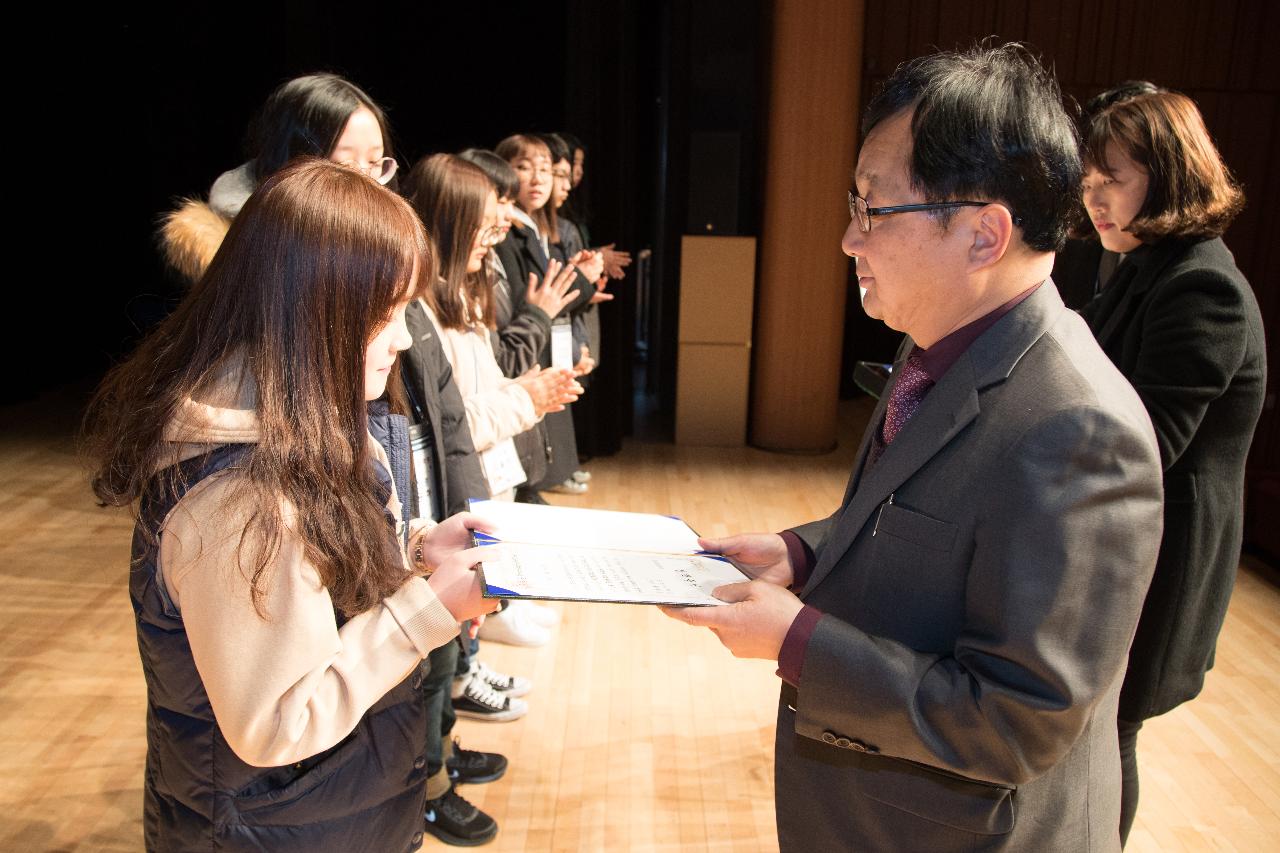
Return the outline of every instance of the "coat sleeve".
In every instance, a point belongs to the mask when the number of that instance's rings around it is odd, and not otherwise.
[[[468,427],[476,451],[481,454],[498,443],[530,428],[540,420],[529,393],[517,382],[503,377],[492,351],[488,329],[484,330],[483,341],[477,333],[446,329],[442,333],[442,348],[454,371],[455,381],[462,399]]]
[[[539,365],[539,359],[550,337],[551,320],[539,307],[522,302],[519,310],[514,313],[509,323],[499,330],[495,336],[494,355],[504,376],[514,378]]]
[[[1078,739],[1100,698],[1113,686],[1123,667],[1155,561],[1163,515],[1157,455],[1149,433],[1098,408],[1058,412],[1033,426],[997,461],[1000,474],[974,495],[980,503],[972,541],[955,545],[968,553],[962,614],[952,647],[944,653],[926,652],[864,631],[829,614],[820,618],[807,646],[796,708],[796,733],[819,740],[830,730],[863,741],[873,751],[999,785],[1015,786],[1035,778],[1057,763]]]
[[[482,453],[502,441],[530,429],[539,420],[529,394],[517,383],[509,381],[500,387],[470,394],[463,399],[468,425],[477,451]]]
[[[597,291],[594,283],[585,277],[581,272],[577,272],[574,283],[569,291],[575,295],[574,300],[568,304],[564,310],[565,313],[573,313],[585,309]]]
[[[826,518],[804,524],[791,529],[814,553],[816,557],[820,557],[822,549],[835,518],[839,513],[839,509],[837,512]]]
[[[1203,268],[1176,273],[1164,282],[1156,282],[1141,316],[1140,345],[1136,363],[1127,377],[1140,396],[1155,429],[1164,468],[1168,470],[1178,460],[1195,435],[1210,404],[1221,395],[1241,368],[1248,346],[1249,323],[1246,313],[1251,307],[1240,284],[1219,269]]]
[[[433,346],[429,355],[439,391],[441,436],[445,457],[443,461],[447,499],[446,514],[450,515],[466,510],[469,498],[488,498],[489,492],[469,428],[465,406],[452,375],[452,368],[440,346]]]
[[[292,512],[284,505],[285,532],[261,576],[261,614],[255,607],[249,590],[253,555],[258,543],[244,534],[256,507],[234,493],[236,476],[224,473],[205,480],[180,500],[161,531],[160,545],[161,573],[173,603],[180,609],[193,657],[221,731],[239,758],[254,766],[277,766],[298,761],[332,747],[349,734],[368,709],[403,679],[432,651],[457,634],[457,622],[422,577],[408,577],[400,588],[377,605],[337,627],[332,600],[292,526]]]

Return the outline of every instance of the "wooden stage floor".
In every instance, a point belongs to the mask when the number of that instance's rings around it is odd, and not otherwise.
[[[778,680],[770,663],[737,661],[709,634],[668,620],[650,607],[557,604],[563,618],[552,643],[536,650],[486,644],[481,656],[496,668],[529,676],[535,684],[526,718],[505,725],[461,721],[458,732],[468,748],[503,751],[512,761],[501,781],[461,791],[501,823],[492,851],[776,851],[772,798],[772,738]],[[0,843],[2,851],[139,851],[145,696],[126,588],[129,523],[123,513],[95,507],[71,446],[77,398],[66,396],[0,412]],[[1140,739],[1143,798],[1129,850],[1280,850],[1280,597],[1273,570],[1246,560],[1206,691],[1199,699],[1147,724]],[[709,450],[630,442],[618,456],[593,462],[591,492],[583,498],[556,498],[557,503],[678,514],[708,536],[744,530],[775,530],[828,514],[841,496],[856,438],[868,414],[866,403],[843,406],[841,448],[821,456],[787,456],[751,450]],[[446,849],[430,838],[424,849]]]

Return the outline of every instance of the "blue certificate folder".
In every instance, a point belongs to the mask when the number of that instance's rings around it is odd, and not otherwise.
[[[472,500],[470,510],[493,525],[493,534],[474,532],[475,543],[488,551],[480,565],[486,597],[638,604],[663,604],[687,606],[712,606],[724,603],[710,594],[718,585],[749,580],[724,557],[700,551],[696,533],[681,519],[663,515]]]

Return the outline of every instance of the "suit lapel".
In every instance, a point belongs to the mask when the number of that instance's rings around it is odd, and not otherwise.
[[[948,371],[940,383],[929,392],[915,414],[870,469],[864,467],[871,443],[870,438],[880,421],[874,418],[864,437],[859,463],[861,469],[852,480],[842,509],[820,559],[806,586],[806,593],[820,583],[849,548],[872,514],[888,497],[931,459],[977,416],[979,407],[972,366],[966,352]],[[876,413],[882,417],[883,401]]]
[[[925,397],[918,410],[870,469],[864,468],[872,433],[878,426],[892,386],[888,387],[863,440],[857,469],[815,569],[805,587],[805,595],[822,581],[851,547],[874,511],[978,417],[981,409],[979,392],[1007,378],[1024,354],[1041,337],[1065,307],[1055,287],[1043,286],[1013,309],[975,341]],[[899,354],[902,359],[911,348],[907,346]]]
[[[877,404],[870,418],[868,427],[864,432],[855,460],[853,469],[842,502],[842,506],[848,504],[859,483],[874,443],[873,438],[884,419],[888,401],[898,378],[901,374],[900,369],[905,360],[914,348],[914,343],[909,336],[904,336],[895,357],[889,380],[882,391]]]

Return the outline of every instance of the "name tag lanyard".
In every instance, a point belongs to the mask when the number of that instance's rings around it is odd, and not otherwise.
[[[415,391],[403,359],[400,366],[403,384],[413,417],[409,431],[411,454],[413,462],[413,476],[417,499],[418,517],[428,517],[436,521],[441,521],[441,509],[438,504],[438,497],[430,486],[435,463],[432,445],[432,433],[428,416],[419,400],[419,394]]]

